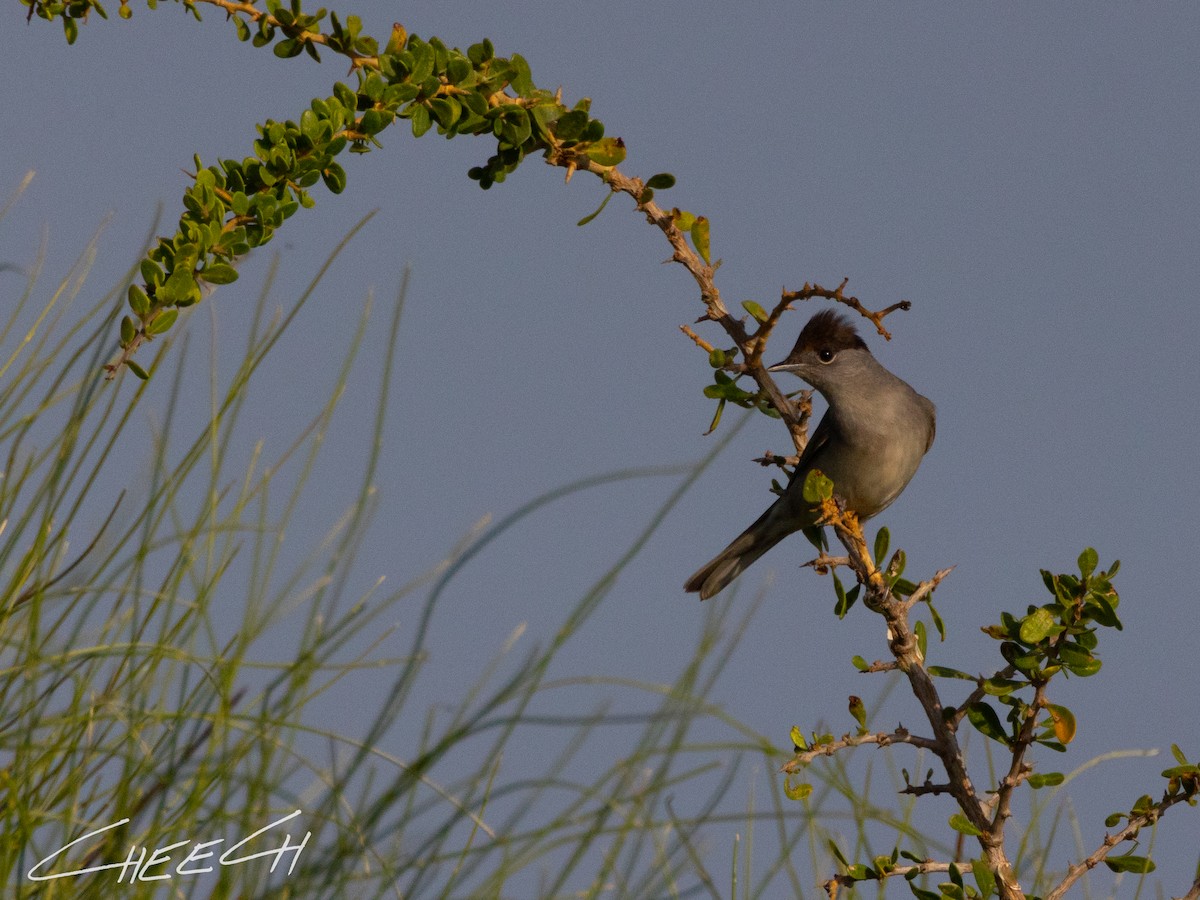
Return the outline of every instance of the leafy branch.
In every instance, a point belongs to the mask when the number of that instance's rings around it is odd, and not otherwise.
[[[882,570],[875,562],[888,556],[888,530],[879,531],[872,553],[854,514],[844,511],[833,496],[832,482],[815,472],[805,484],[806,498],[821,510],[824,524],[831,526],[848,554],[843,559],[822,555],[816,562],[826,570],[848,565],[859,584],[848,593],[834,575],[839,613],[844,614],[862,593],[863,605],[886,620],[891,663],[854,662],[861,672],[903,671],[931,729],[931,736],[918,736],[901,727],[890,733],[867,733],[861,700],[851,697],[851,711],[860,726],[856,736],[806,735],[793,727],[794,758],[784,766],[789,796],[798,799],[807,794],[807,786],[789,781],[817,758],[867,744],[907,744],[931,751],[942,765],[946,780],[934,783],[931,772],[920,785],[908,781],[904,794],[950,794],[960,809],[949,821],[950,828],[978,842],[981,853],[977,859],[934,864],[898,850],[868,865],[843,862],[844,871],[825,883],[829,897],[858,882],[900,876],[913,878],[925,871],[947,871],[952,878],[935,893],[909,883],[920,900],[998,896],[1007,900],[1026,898],[1005,848],[1005,832],[1015,792],[1023,785],[1036,789],[1063,783],[1061,772],[1035,773],[1029,755],[1037,745],[1062,753],[1075,736],[1075,718],[1069,709],[1051,701],[1051,684],[1061,676],[1089,677],[1099,672],[1102,663],[1096,654],[1100,629],[1120,629],[1119,597],[1112,584],[1120,563],[1098,572],[1097,552],[1089,547],[1078,558],[1079,575],[1041,572],[1052,600],[1028,607],[1024,615],[1002,614],[1000,624],[982,629],[997,642],[1006,665],[991,675],[975,675],[948,667],[926,665],[926,633],[923,623],[909,621],[916,604],[926,602],[938,633],[944,638],[944,626],[932,604],[932,594],[949,569],[918,585],[903,579],[905,556],[899,549]],[[1143,795],[1128,812],[1115,813],[1104,822],[1107,829],[1125,826],[1103,837],[1095,851],[1069,869],[1045,900],[1060,900],[1083,874],[1102,863],[1115,872],[1148,873],[1155,868],[1150,858],[1116,850],[1134,845],[1140,829],[1157,821],[1168,810],[1182,801],[1194,806],[1200,796],[1200,767],[1173,746],[1177,764],[1161,773],[1168,783],[1158,801]],[[1008,765],[983,799],[971,779],[957,733],[964,721],[1008,751]],[[944,705],[934,679],[970,680],[975,686],[958,707]],[[926,866],[898,866],[900,855]],[[960,873],[971,871],[976,884],[965,885]]]
[[[424,40],[396,24],[384,44],[363,33],[360,19],[324,10],[306,11],[299,0],[257,3],[232,0],[177,0],[198,20],[201,6],[217,7],[233,25],[238,38],[286,59],[304,54],[318,62],[324,50],[347,59],[354,86],[337,82],[330,97],[315,99],[297,120],[259,124],[252,156],[205,166],[196,158],[192,184],[184,192],[179,226],[173,236],[160,238],[141,266],[142,283],[129,287],[129,313],[121,322],[118,356],[106,366],[110,378],[125,366],[143,379],[147,375],[132,357],[143,344],[173,327],[180,309],[196,304],[208,288],[237,280],[237,260],[270,241],[277,229],[300,208],[315,205],[310,190],[320,181],[334,194],[345,189],[348,175],[336,159],[344,152],[363,153],[380,146],[380,136],[399,119],[407,119],[415,138],[433,129],[449,138],[464,134],[494,137],[495,153],[467,173],[485,189],[502,181],[531,154],[540,153],[547,164],[566,169],[567,180],[580,170],[600,178],[612,192],[629,195],[649,223],[661,230],[672,248],[671,260],[683,266],[697,284],[705,310],[700,320],[719,323],[734,345],[718,350],[689,332],[709,355],[716,379],[705,393],[718,401],[713,427],[728,401],[782,418],[798,453],[806,445],[809,410],[806,396],[794,404],[775,384],[763,363],[763,352],[774,327],[792,302],[820,297],[847,304],[869,318],[884,337],[883,318],[907,302],[873,313],[842,290],[806,284],[798,291],[785,290],[770,314],[752,300],[741,304],[755,324],[752,329],[728,310],[715,283],[708,218],[675,208],[665,209],[654,202],[655,192],[674,186],[675,178],[664,172],[646,179],[627,176],[617,168],[627,154],[621,138],[606,137],[603,123],[592,117],[586,97],[568,108],[560,93],[537,88],[523,56],[499,57],[486,39],[461,52],[434,37]],[[92,13],[108,18],[100,0],[22,0],[29,8],[29,19],[61,20],[69,44]],[[752,378],[756,390],[747,392],[735,383],[745,374]],[[122,19],[133,15],[127,0],[119,2]]]

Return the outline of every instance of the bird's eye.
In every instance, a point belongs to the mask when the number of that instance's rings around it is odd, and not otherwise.
[[[818,357],[821,362],[826,364],[832,362],[835,356],[834,351],[828,348],[823,348],[818,351]]]

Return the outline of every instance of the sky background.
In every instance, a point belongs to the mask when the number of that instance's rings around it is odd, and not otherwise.
[[[359,1],[334,8],[363,17],[366,31],[383,38],[394,21],[462,48],[484,37],[529,59],[536,84],[593,100],[592,113],[628,145],[627,174],[675,173],[679,184],[659,200],[709,216],[724,301],[773,303],[781,288],[841,281],[872,309],[909,299],[914,309],[889,318],[893,341],[866,335],[880,361],[938,404],[938,439],[904,496],[882,516],[916,578],[956,565],[936,596],[956,646],[930,661],[968,669],[999,667],[980,626],[1046,597],[1037,570],[1069,571],[1083,546],[1120,560],[1123,633],[1103,636],[1101,676],[1065,683],[1053,698],[1076,711],[1081,730],[1066,759],[1040,759],[1063,772],[1107,751],[1158,747],[1158,757],[1117,760],[1088,771],[1072,790],[1090,848],[1100,840],[1103,816],[1158,788],[1171,741],[1200,757],[1200,693],[1196,671],[1196,447],[1200,426],[1197,288],[1200,283],[1200,9],[1193,5],[737,4],[700,12],[693,4],[616,2],[588,10],[562,3],[485,4]],[[282,254],[277,296],[288,298],[307,284],[335,242],[370,209],[379,212],[342,256],[260,380],[254,439],[281,453],[329,388],[367,291],[392,298],[408,265],[412,274],[400,337],[401,365],[381,466],[379,519],[360,569],[399,585],[440,558],[482,515],[504,516],[535,495],[581,477],[624,467],[693,463],[712,447],[707,359],[677,330],[703,311],[692,281],[623,197],[584,229],[574,225],[604,197],[601,184],[529,161],[505,183],[483,193],[465,172],[491,153],[485,141],[412,136],[401,126],[383,134],[384,149],[347,160],[348,189],[289,220],[275,242],[197,310],[185,328],[238,344],[271,253]],[[0,146],[0,198],[33,169],[36,180],[0,227],[0,261],[25,265],[48,236],[47,281],[61,276],[107,216],[88,290],[107,291],[135,261],[158,206],[173,223],[191,159],[247,156],[258,121],[293,118],[346,74],[340,61],[281,60],[241,42],[215,11],[197,24],[171,3],[120,22],[115,4],[68,48],[58,25],[26,24],[21,6],[0,12],[0,91],[10,122]],[[491,546],[448,592],[432,635],[426,702],[455,697],[522,621],[530,643],[548,640],[578,596],[618,558],[678,482],[666,477],[598,488],[547,508]],[[626,570],[557,671],[672,681],[691,653],[704,611],[680,584],[768,505],[769,475],[750,459],[788,446],[780,425],[760,416],[744,428]],[[854,675],[848,657],[883,655],[879,622],[859,609],[837,622],[829,583],[799,566],[811,548],[794,538],[760,561],[739,584],[742,604],[763,586],[768,593],[714,694],[730,711],[783,746],[791,723],[846,730],[845,696],[879,691]],[[321,514],[356,487],[373,384],[369,368],[352,384],[310,503]],[[1186,890],[1200,844],[1196,810],[1172,811],[1157,838],[1165,892]],[[814,305],[790,316],[767,356],[783,358]],[[352,732],[374,705],[368,694],[338,713]],[[916,707],[898,701],[880,727],[917,720]],[[772,774],[746,769],[739,797]],[[733,832],[716,832],[713,851],[726,858]],[[0,272],[0,304],[22,281]],[[313,536],[331,521],[314,514]]]

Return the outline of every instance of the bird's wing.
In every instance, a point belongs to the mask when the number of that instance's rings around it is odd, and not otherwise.
[[[813,459],[828,442],[831,429],[829,415],[827,411],[817,426],[800,456],[794,473],[798,475],[806,470],[811,464]]]

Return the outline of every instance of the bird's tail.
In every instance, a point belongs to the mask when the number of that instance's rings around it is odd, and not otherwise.
[[[688,592],[699,592],[701,600],[706,600],[720,592],[754,562],[782,540],[792,530],[778,527],[773,506],[735,539],[719,554],[695,573],[685,582],[684,589]]]

